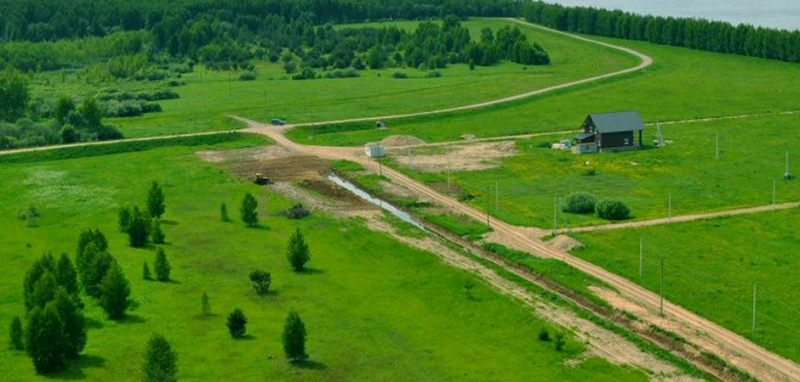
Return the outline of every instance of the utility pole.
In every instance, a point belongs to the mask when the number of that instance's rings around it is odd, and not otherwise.
[[[487,227],[491,227],[490,222],[489,208],[490,208],[489,192],[489,188],[487,185],[486,190],[486,221]]]
[[[639,272],[639,276],[640,280],[643,276],[644,260],[644,251],[643,238],[640,238],[640,255]]]
[[[499,179],[496,178],[495,189],[495,196],[496,212],[499,211]]]
[[[757,320],[757,284],[754,284],[753,291],[753,309],[752,326],[752,330],[755,335],[756,330]]]
[[[668,200],[668,220],[671,225],[672,222],[672,198],[671,193],[669,193]]]
[[[716,156],[716,161],[719,161],[720,157],[719,146],[719,133],[717,133],[716,136],[716,153],[715,158]]]
[[[411,171],[415,171],[414,169],[413,154],[413,150],[410,146],[408,149],[409,161],[409,163]]]
[[[383,176],[382,166],[382,162],[379,158],[377,161],[378,161],[379,167],[379,172],[380,176]]]
[[[773,209],[774,210],[776,210],[777,206],[777,180],[773,179],[772,201]]]
[[[557,230],[558,230],[558,199],[557,195],[554,199],[554,229]]]
[[[450,162],[448,162],[447,167],[447,179],[448,191],[452,191],[451,186],[451,167],[452,163]]]
[[[661,261],[660,280],[660,315],[663,316],[664,295],[663,288],[663,284],[664,264],[664,260],[662,257]]]
[[[790,157],[788,149],[786,152],[786,166],[785,179],[787,180],[791,180],[792,176],[791,172],[790,171]]]

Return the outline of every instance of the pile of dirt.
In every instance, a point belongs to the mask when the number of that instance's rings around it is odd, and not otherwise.
[[[568,252],[574,249],[578,248],[582,248],[584,245],[577,240],[569,236],[565,235],[560,235],[547,242],[547,244],[549,247],[562,252]]]
[[[385,138],[380,142],[385,146],[408,146],[426,144],[423,140],[413,136],[399,135],[394,135]]]
[[[273,159],[261,160],[250,160],[241,162],[234,165],[232,169],[234,173],[245,179],[254,179],[256,174],[260,174],[274,181],[290,181],[316,179],[321,179],[325,173],[329,171],[330,165],[328,161],[315,156],[301,155],[290,155],[292,156],[281,157]]]

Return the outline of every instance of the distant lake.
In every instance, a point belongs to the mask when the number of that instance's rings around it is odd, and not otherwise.
[[[610,9],[617,9],[634,13],[661,16],[667,16],[697,18],[702,18],[713,20],[727,21],[735,25],[745,23],[765,27],[793,30],[800,29],[800,0],[652,0],[543,0],[546,2],[572,6],[576,5]]]

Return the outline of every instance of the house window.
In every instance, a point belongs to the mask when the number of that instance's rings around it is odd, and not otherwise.
[[[630,144],[629,138],[624,138],[623,141],[623,145],[627,145],[626,146]]]

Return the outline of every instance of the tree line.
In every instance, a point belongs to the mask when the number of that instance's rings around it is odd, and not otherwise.
[[[524,4],[522,14],[528,21],[560,30],[625,39],[646,41],[654,43],[708,51],[743,55],[792,62],[800,62],[800,30],[790,31],[765,28],[744,24],[734,26],[727,22],[698,19],[638,15],[617,10],[609,10],[590,7],[570,7],[537,1]]]

